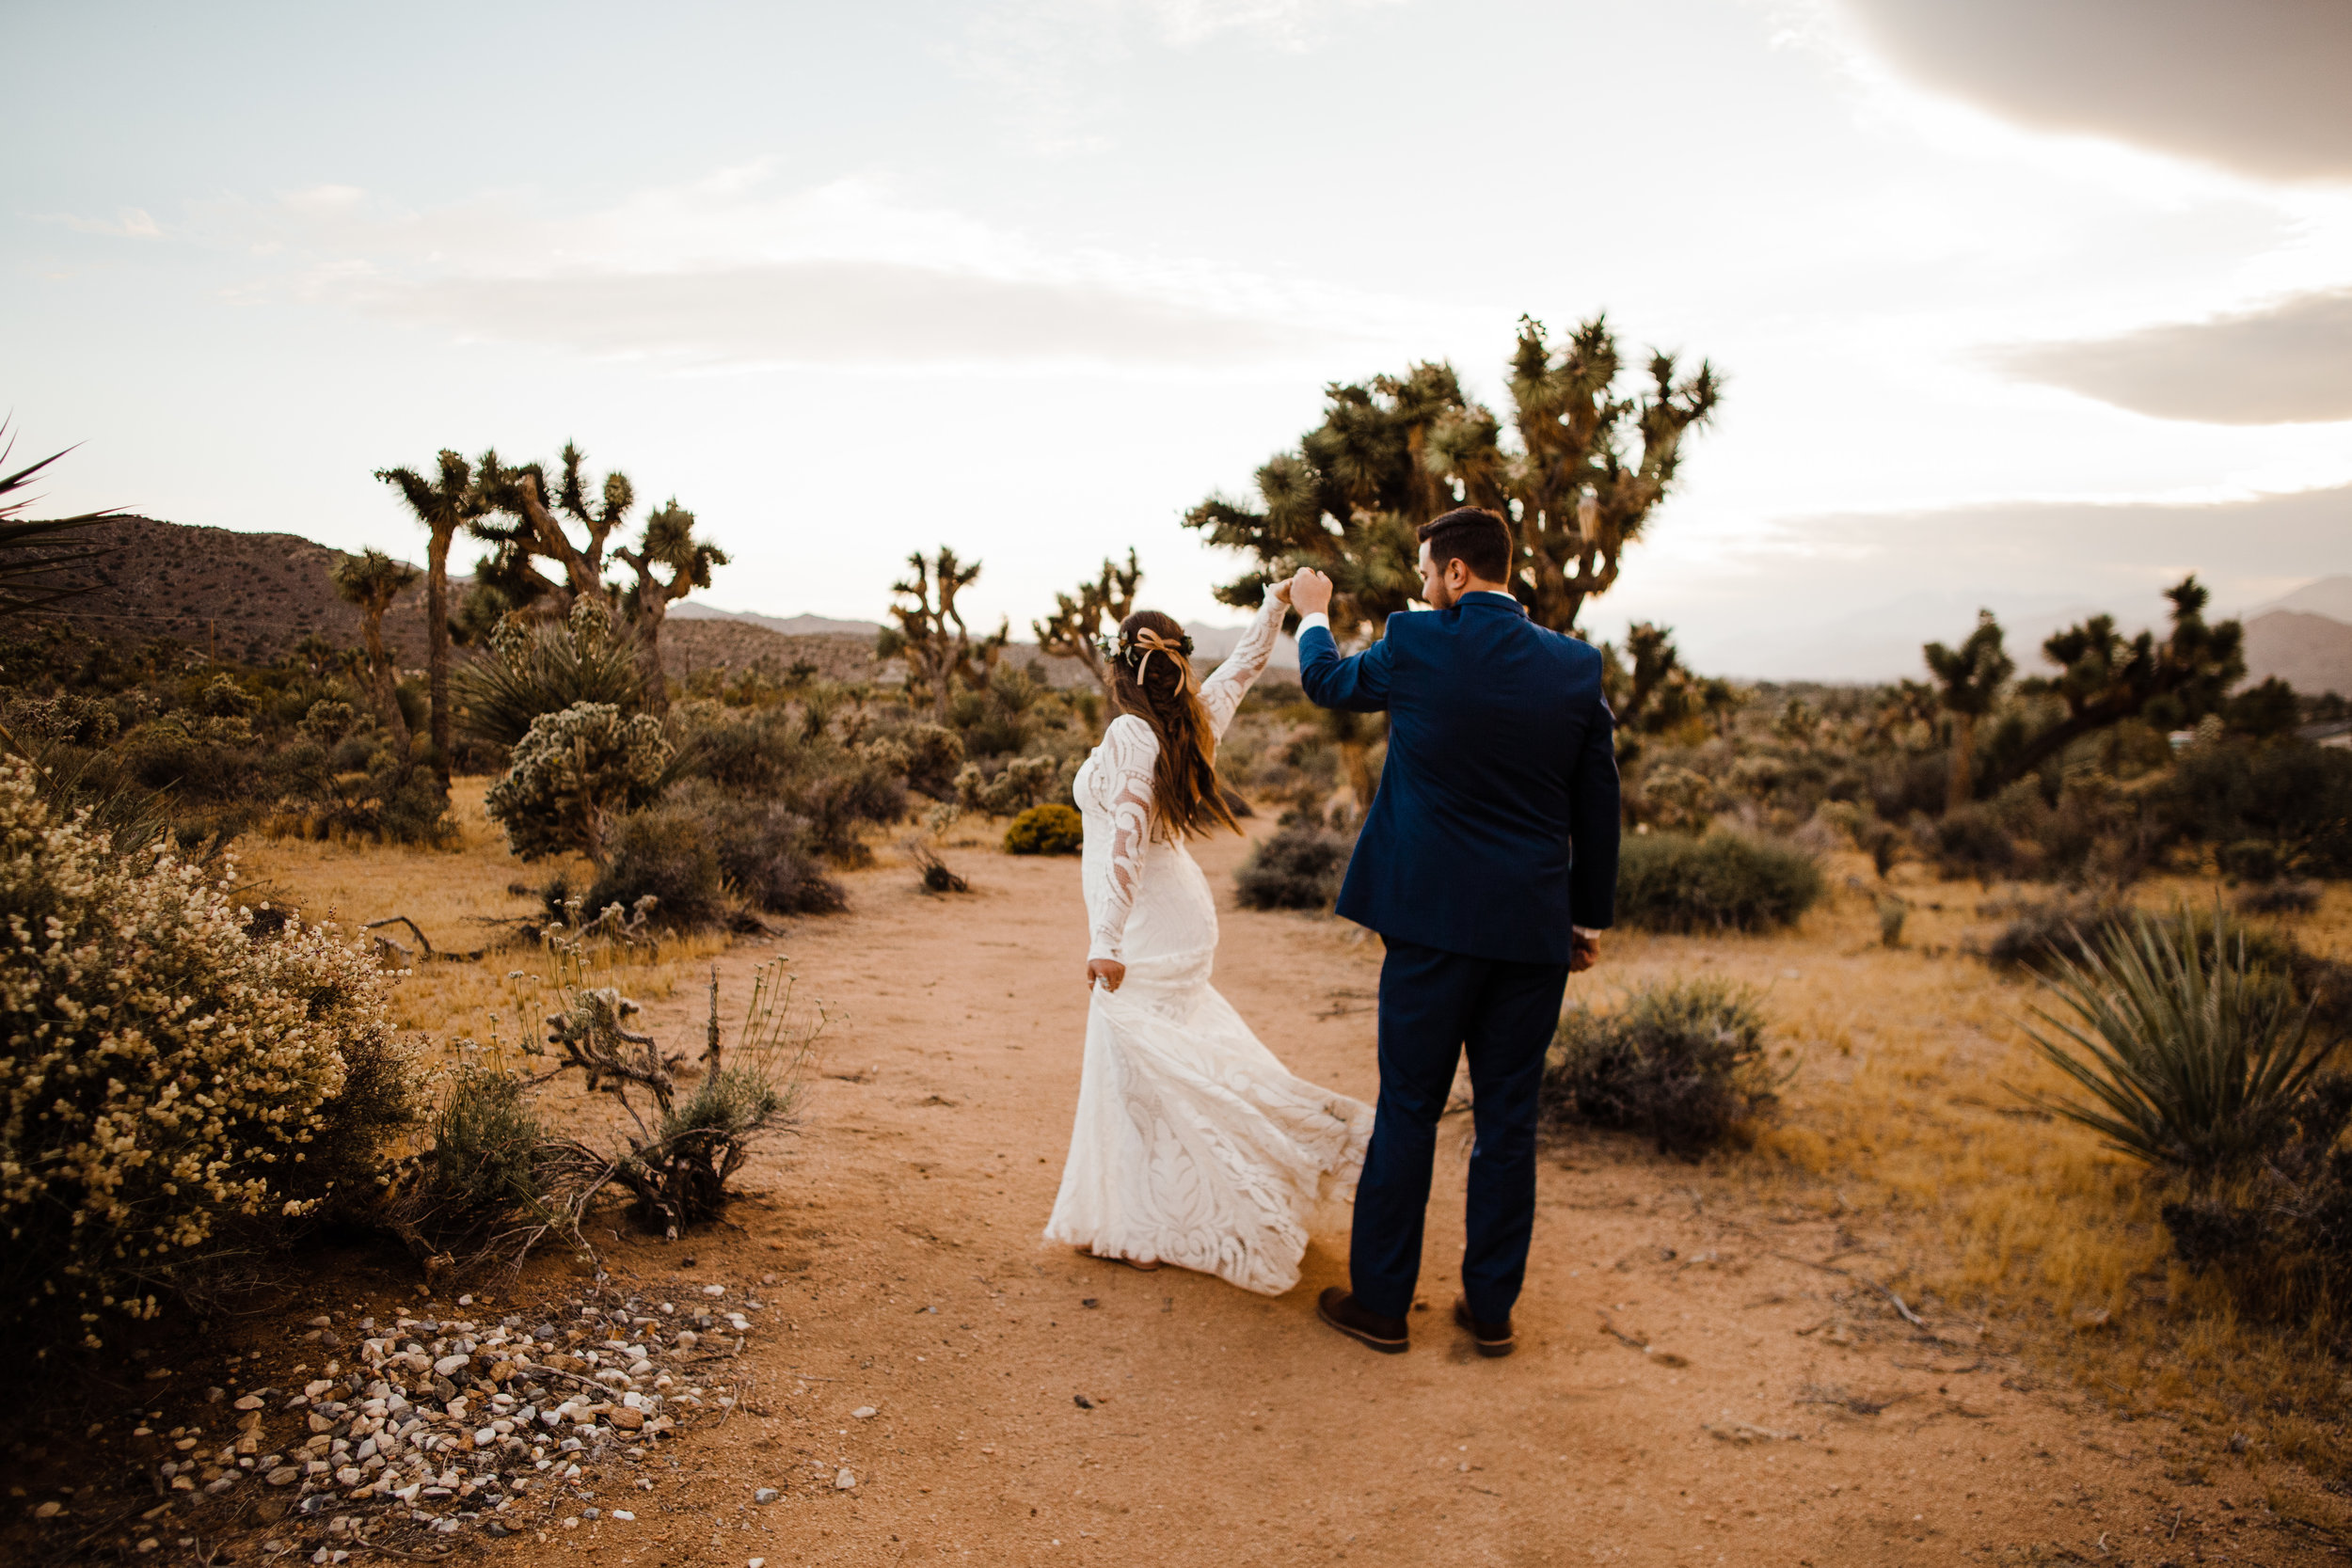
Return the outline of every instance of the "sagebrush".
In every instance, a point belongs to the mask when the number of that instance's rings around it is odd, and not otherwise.
[[[1616,907],[1619,921],[1654,931],[1683,932],[1726,929],[1761,931],[1791,925],[1820,897],[1825,884],[1817,861],[1802,850],[1782,843],[1719,829],[1701,837],[1664,832],[1628,835],[1621,844]]]
[[[230,885],[158,843],[135,855],[117,851],[105,834],[49,811],[27,767],[10,760],[0,768],[0,1212],[11,1243],[0,1266],[0,1308],[10,1317],[54,1309],[73,1313],[90,1339],[105,1313],[152,1316],[210,1260],[258,1243],[329,1202],[366,1189],[380,1141],[410,1116],[410,1066],[389,1021],[386,979],[361,949],[328,928],[285,925],[264,937],[230,898]]]
[[[1578,1124],[1642,1132],[1654,1138],[1661,1150],[1692,1156],[1724,1140],[1775,1098],[1775,1085],[1765,1042],[1767,1024],[1760,999],[1752,989],[1723,979],[1706,978],[1667,983],[1638,991],[1613,1013],[1577,1005],[1565,1011],[1547,1061],[1540,1095],[1545,1120],[1554,1127]]]

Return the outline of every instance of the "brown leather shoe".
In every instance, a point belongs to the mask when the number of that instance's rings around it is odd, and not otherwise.
[[[1409,1349],[1408,1326],[1404,1320],[1375,1314],[1359,1306],[1351,1292],[1336,1286],[1322,1291],[1317,1307],[1318,1318],[1336,1330],[1382,1354],[1402,1354]]]
[[[1515,1335],[1508,1321],[1499,1324],[1478,1323],[1471,1318],[1465,1296],[1457,1296],[1454,1308],[1454,1317],[1457,1324],[1472,1336],[1479,1354],[1484,1357],[1496,1358],[1511,1355],[1515,1348]]]

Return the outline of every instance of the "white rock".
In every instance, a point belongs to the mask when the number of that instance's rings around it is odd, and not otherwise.
[[[857,1486],[857,1479],[849,1468],[845,1467],[838,1470],[834,1482],[836,1489],[847,1490]]]
[[[723,1296],[726,1288],[723,1285],[714,1284],[703,1287],[703,1293],[707,1296],[714,1297]]]
[[[464,1369],[469,1364],[470,1357],[464,1354],[452,1354],[441,1357],[432,1363],[433,1370],[437,1375],[448,1377]]]
[[[614,1521],[627,1522],[635,1522],[635,1514],[630,1511],[615,1509],[608,1516]]]
[[[874,1418],[878,1413],[877,1408],[870,1406],[861,1406],[851,1412],[852,1418],[863,1420]]]
[[[754,1499],[755,1504],[764,1505],[775,1502],[781,1495],[778,1490],[771,1488],[760,1488],[755,1490]],[[55,1505],[44,1505],[54,1508]]]

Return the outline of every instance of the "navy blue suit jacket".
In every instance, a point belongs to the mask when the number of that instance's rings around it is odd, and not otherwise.
[[[1337,912],[1389,938],[1490,959],[1565,964],[1570,958],[1572,924],[1598,929],[1613,924],[1620,822],[1613,718],[1602,693],[1602,656],[1582,641],[1537,626],[1505,595],[1474,592],[1448,610],[1390,616],[1383,638],[1362,653],[1343,659],[1327,629],[1311,626],[1299,638],[1300,679],[1308,698],[1324,707],[1389,714],[1388,752],[1376,796],[1353,852]]]

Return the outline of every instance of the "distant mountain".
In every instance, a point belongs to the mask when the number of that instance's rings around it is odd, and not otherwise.
[[[2271,611],[2290,611],[2327,617],[2352,625],[2352,576],[2338,575],[2312,580],[2276,599],[2255,606],[2242,613],[2242,618],[2249,620]]]
[[[2256,615],[2245,623],[2247,661],[2249,681],[2257,682],[2274,675],[2284,680],[2298,691],[2312,693],[2331,691],[2352,697],[2352,624],[2327,615],[2281,609]],[[2352,586],[2352,578],[2328,579]]]
[[[1193,662],[1200,673],[1205,674],[1232,651],[1247,629],[1247,626],[1220,626],[1196,621],[1184,623],[1184,629],[1194,640]],[[1297,646],[1294,638],[1285,635],[1279,638],[1268,660],[1268,669],[1295,673],[1298,667]]]
[[[670,608],[670,618],[685,620],[724,620],[753,626],[787,636],[848,635],[870,638],[882,628],[878,623],[829,618],[809,613],[782,618],[754,612],[723,610],[688,598]]]

